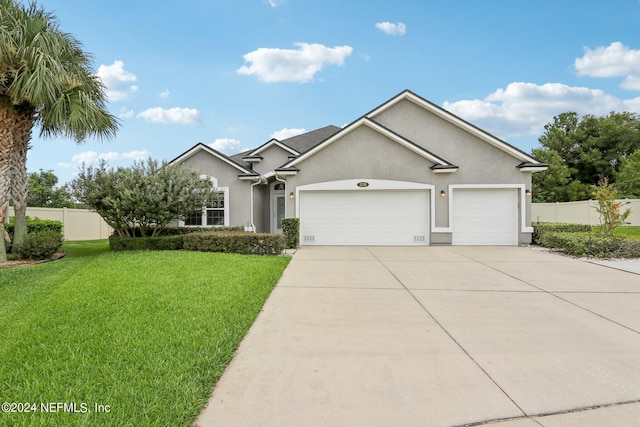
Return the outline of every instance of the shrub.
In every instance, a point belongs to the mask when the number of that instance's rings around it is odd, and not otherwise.
[[[115,235],[109,236],[109,245],[111,251],[151,250],[181,250],[183,247],[183,235],[174,235],[151,237],[122,237]]]
[[[548,248],[554,249],[569,255],[581,257],[608,258],[635,258],[640,257],[640,241],[624,239],[617,237],[581,232],[548,232],[543,234],[541,244]]]
[[[221,226],[219,227],[166,227],[158,232],[158,236],[170,236],[190,234],[190,233],[205,232],[209,231],[214,232],[244,231],[244,226]],[[140,228],[136,227],[132,234],[134,234],[130,237],[141,237],[142,235]],[[113,233],[114,236],[118,236],[118,234],[115,230]]]
[[[264,255],[279,255],[284,248],[282,236],[277,234],[234,232],[224,233],[207,232],[203,233],[194,233],[183,236],[185,250],[212,252],[217,252]]]
[[[24,242],[16,247],[16,252],[21,258],[26,259],[41,260],[51,258],[62,246],[63,240],[60,232],[48,230],[30,233],[26,237]]]
[[[282,220],[282,229],[285,241],[285,248],[297,248],[299,244],[300,218],[286,218]]]
[[[61,236],[63,232],[63,224],[61,221],[27,217],[27,225],[29,233],[34,233],[44,231],[53,231],[59,233]],[[13,234],[15,226],[15,218],[11,217],[9,222],[5,225],[5,229],[13,240]]]
[[[591,232],[592,228],[590,225],[584,224],[552,223],[537,223],[533,225],[534,231],[532,236],[532,240],[534,244],[542,244],[541,242],[544,234],[551,232],[576,233],[579,232]]]
[[[617,196],[617,190],[614,184],[610,184],[607,178],[605,177],[600,179],[597,189],[592,193],[596,198],[598,204],[594,209],[599,213],[602,232],[609,237],[613,236],[616,228],[625,224],[627,219],[631,212],[630,208],[622,212],[622,203],[616,200]]]

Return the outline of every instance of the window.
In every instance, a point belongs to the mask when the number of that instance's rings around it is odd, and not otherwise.
[[[185,217],[180,223],[181,226],[196,226],[200,227],[223,226],[229,226],[228,195],[228,187],[217,187],[217,180],[214,178],[208,178],[212,183],[212,189],[205,206],[201,210],[195,211]]]
[[[204,215],[207,226],[225,226],[225,196],[224,192],[212,192],[208,202],[204,210]]]

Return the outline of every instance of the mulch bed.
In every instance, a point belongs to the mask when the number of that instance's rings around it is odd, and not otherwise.
[[[64,251],[60,250],[53,255],[50,259],[42,260],[12,260],[0,263],[0,269],[12,268],[31,265],[44,263],[54,261],[63,258],[66,254]]]

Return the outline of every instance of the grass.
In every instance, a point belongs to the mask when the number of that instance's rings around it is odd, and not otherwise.
[[[210,396],[214,384],[218,380],[287,264],[288,258],[190,252],[108,252],[108,242],[65,242],[66,257],[55,262],[0,271],[0,328],[3,344],[0,348],[0,394],[3,402],[36,403],[37,413],[0,413],[0,425],[15,426],[126,426],[190,426]],[[57,409],[57,413],[42,412],[41,403]],[[57,406],[58,402],[75,405],[76,412],[69,412],[74,406]],[[100,405],[109,412],[95,412],[95,405]]]
[[[640,226],[624,226],[616,228],[614,234],[617,236],[624,237],[632,239],[636,239],[640,240]]]

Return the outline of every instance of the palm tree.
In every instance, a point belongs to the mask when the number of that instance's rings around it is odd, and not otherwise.
[[[10,190],[14,202],[16,223],[14,234],[14,244],[21,242],[26,235],[26,204],[27,188],[26,157],[34,126],[39,124],[41,135],[49,137],[61,136],[74,138],[78,144],[90,136],[107,139],[114,137],[118,127],[118,120],[106,110],[106,97],[103,83],[92,71],[93,65],[91,55],[83,51],[81,44],[75,37],[60,30],[57,18],[32,2],[27,7],[12,0],[0,0],[0,208],[5,205]],[[0,262],[6,259],[3,239],[0,239]]]

